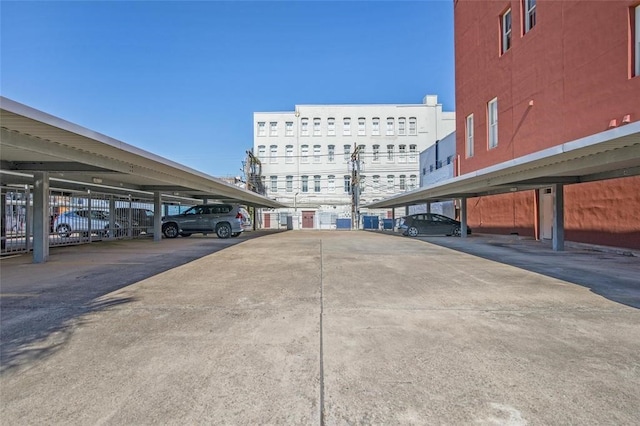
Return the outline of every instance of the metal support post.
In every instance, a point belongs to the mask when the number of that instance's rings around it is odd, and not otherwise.
[[[552,240],[552,247],[554,251],[564,251],[564,203],[563,184],[554,184],[554,201],[553,206],[554,212],[553,217]]]
[[[467,222],[467,198],[461,198],[460,208],[461,236],[463,238],[467,238],[468,227]]]
[[[162,201],[160,192],[156,191],[154,194],[154,234],[153,239],[155,243],[161,241],[162,224],[161,221]]]
[[[33,263],[42,263],[46,262],[49,256],[49,230],[50,226],[49,221],[49,174],[46,172],[34,172],[33,213]],[[25,202],[28,212],[29,199],[27,196]],[[27,227],[26,239],[29,240],[30,236]],[[29,221],[27,216],[27,224]]]

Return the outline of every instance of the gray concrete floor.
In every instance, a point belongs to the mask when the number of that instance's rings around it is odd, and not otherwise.
[[[43,265],[32,265],[28,256],[1,260],[2,372],[0,376],[1,424],[447,424],[638,424],[640,405],[640,258],[580,250],[554,253],[544,244],[516,239],[482,238],[407,238],[375,232],[301,231],[251,235],[235,240],[219,240],[214,237],[153,241],[113,242],[52,250],[51,261]]]

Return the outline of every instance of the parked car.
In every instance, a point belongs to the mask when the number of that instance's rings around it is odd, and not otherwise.
[[[239,212],[242,216],[241,223],[241,225],[244,231],[249,231],[253,230],[253,222],[251,217],[248,211],[243,207],[239,207]]]
[[[405,222],[406,217],[395,218],[395,228],[396,232],[405,233],[407,229],[407,226]]]
[[[190,208],[181,214],[168,216],[162,218],[162,231],[165,237],[170,238],[175,238],[179,235],[184,237],[188,237],[194,233],[199,233],[206,234],[215,232],[219,238],[237,237],[243,232],[242,221],[243,217],[239,210],[240,206],[229,204],[208,204],[206,205],[197,205]]]
[[[406,236],[415,237],[421,234],[432,235],[446,235],[461,236],[461,222],[439,214],[429,213],[420,213],[404,217],[404,224],[406,225],[406,229],[402,234]],[[467,227],[467,234],[471,234],[471,228]]]
[[[110,223],[109,212],[104,210],[96,210],[80,209],[76,210],[67,211],[57,216],[54,220],[53,227],[56,233],[62,237],[68,237],[74,233],[88,234],[90,231],[101,236],[110,236]],[[114,224],[116,231],[121,228],[121,224],[117,220]]]
[[[132,233],[135,237],[141,234],[152,234],[154,225],[154,213],[152,210],[141,208],[133,208],[124,207],[115,209],[115,216],[120,224],[126,229],[132,228]],[[131,215],[131,223],[129,223],[129,215]]]

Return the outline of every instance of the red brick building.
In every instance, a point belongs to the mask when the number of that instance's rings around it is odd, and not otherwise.
[[[458,174],[462,175],[516,159],[623,126],[636,126],[640,118],[640,0],[564,0],[560,1],[530,0],[454,0],[455,31],[456,95]],[[602,180],[564,185],[564,232],[565,240],[640,249],[640,173],[636,167],[618,173],[614,170],[602,175]],[[551,214],[549,205],[553,203],[554,189],[542,188],[467,199],[467,220],[474,232],[516,234],[544,239],[550,238]]]

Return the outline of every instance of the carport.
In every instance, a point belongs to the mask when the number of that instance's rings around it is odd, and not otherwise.
[[[564,251],[564,204],[563,189],[564,185],[640,175],[640,121],[582,138],[466,174],[366,205],[366,208],[390,208],[459,199],[461,208],[462,237],[467,237],[467,199],[482,196],[552,187],[554,192],[552,246],[555,251]]]
[[[74,191],[101,192],[131,196],[133,194],[147,197],[153,200],[154,212],[154,241],[161,241],[162,202],[177,201],[195,204],[212,200],[239,203],[255,207],[279,208],[284,206],[273,200],[125,143],[0,96],[0,183],[2,187],[29,186],[33,204],[32,243],[34,263],[46,262],[49,254],[49,218],[50,188]],[[1,203],[3,220],[2,233],[4,242],[5,193],[3,192]]]

